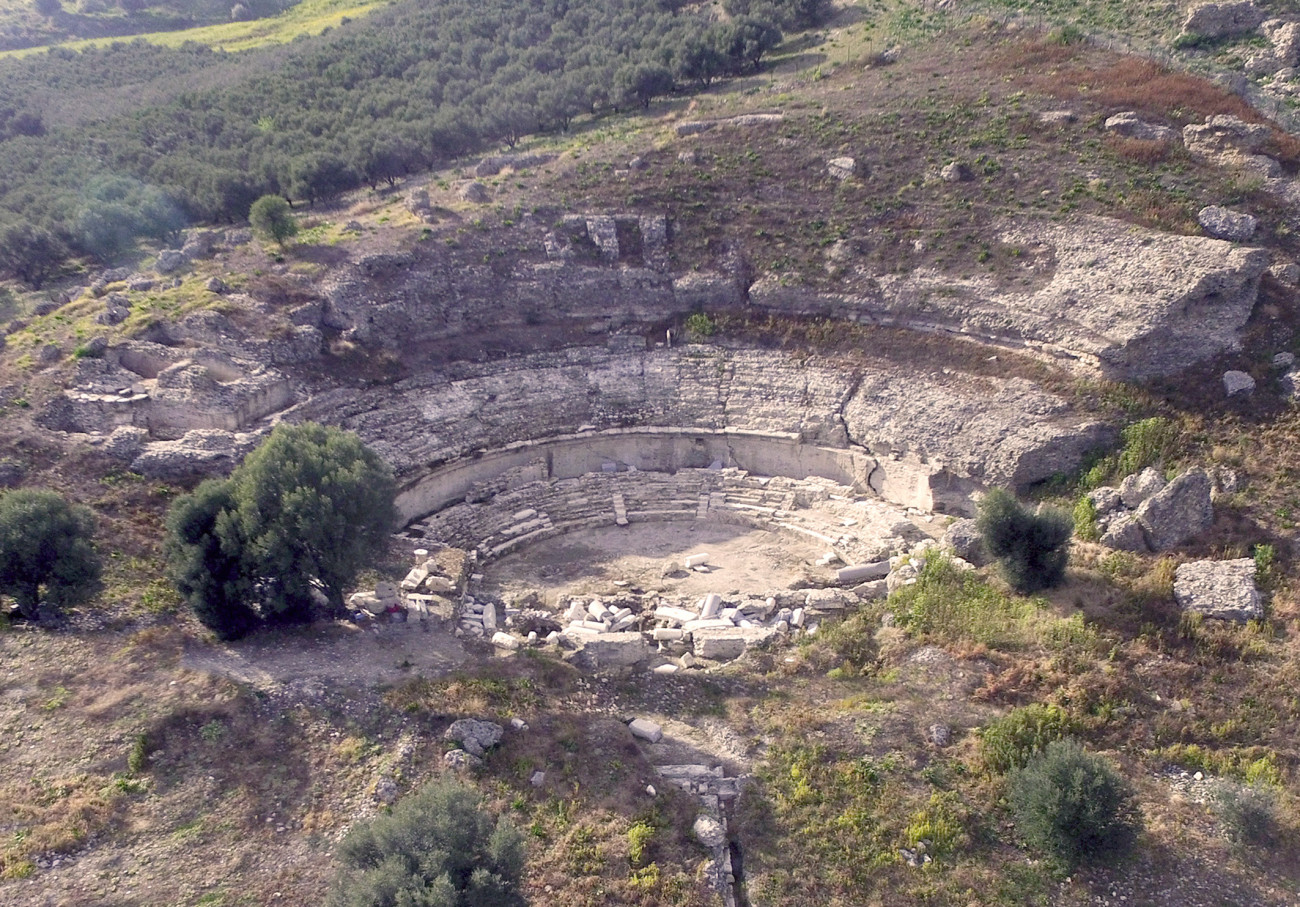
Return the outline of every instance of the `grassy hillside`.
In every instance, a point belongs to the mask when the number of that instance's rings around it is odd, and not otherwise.
[[[570,132],[524,138],[518,149],[554,151],[554,162],[485,179],[491,202],[467,203],[456,192],[471,157],[377,191],[361,190],[303,214],[304,235],[279,259],[253,243],[198,264],[175,285],[130,292],[132,316],[114,329],[95,324],[90,295],[48,312],[44,295],[10,283],[0,295],[0,318],[12,319],[0,357],[0,455],[24,467],[24,484],[56,487],[95,509],[108,566],[105,592],[61,630],[0,626],[0,904],[242,905],[318,903],[334,872],[333,848],[347,825],[381,811],[384,784],[404,794],[444,771],[442,730],[459,716],[525,721],[471,778],[490,804],[528,833],[527,893],[533,904],[709,905],[691,799],[661,783],[620,720],[639,713],[668,716],[701,756],[752,778],[734,827],[750,905],[956,905],[1291,904],[1300,885],[1300,647],[1295,549],[1299,416],[1279,385],[1273,354],[1300,351],[1297,291],[1268,278],[1242,350],[1169,381],[1136,386],[1083,381],[1029,358],[943,338],[826,321],[717,315],[712,342],[777,348],[841,361],[943,366],[981,375],[1029,377],[1115,424],[1155,419],[1160,431],[1132,432],[1126,459],[1173,471],[1192,465],[1234,467],[1246,485],[1218,503],[1215,527],[1195,544],[1165,555],[1135,555],[1076,540],[1065,585],[1037,599],[1014,595],[992,571],[960,576],[945,571],[848,616],[797,646],[753,654],[719,672],[628,680],[590,678],[546,655],[500,658],[415,629],[377,635],[338,625],[277,632],[232,647],[216,644],[181,607],[162,570],[162,516],[182,487],[137,477],[87,446],[35,427],[30,417],[73,376],[78,348],[93,333],[120,339],[199,311],[270,337],[293,329],[288,310],[313,299],[333,267],[362,254],[446,243],[508,268],[521,253],[515,223],[601,210],[669,215],[675,270],[710,269],[740,252],[757,271],[822,289],[856,279],[836,254],[850,248],[863,274],[931,271],[1022,288],[1039,279],[1022,250],[999,239],[1008,220],[1102,215],[1189,235],[1202,204],[1232,203],[1260,216],[1258,240],[1282,261],[1300,258],[1294,215],[1254,181],[1165,147],[1107,137],[1100,124],[1119,109],[1177,128],[1220,112],[1265,119],[1213,82],[1043,30],[891,6],[786,43],[768,68],[692,95],[656,99],[647,109],[575,121]],[[1130,854],[1065,872],[1024,845],[1007,802],[1007,774],[986,740],[1008,734],[1028,706],[1051,707],[1062,729],[1113,761],[1135,788],[1144,828]],[[1224,626],[1182,617],[1172,598],[1172,573],[1182,559],[1253,556],[1270,600],[1265,620]],[[294,374],[305,383],[383,381],[385,364],[338,355]],[[779,126],[678,138],[680,121],[781,110]],[[1041,490],[1045,499],[1071,507],[1087,486],[1115,479],[1114,459]],[[1254,373],[1260,387],[1246,403],[1224,400],[1218,376],[1229,366]],[[1042,8],[1043,17],[1081,10],[1139,32],[1125,5],[1098,4]],[[1300,144],[1276,129],[1268,147],[1290,176],[1300,169]],[[824,162],[848,153],[865,165],[862,179],[830,181]],[[401,578],[409,552],[398,544],[364,579]],[[417,223],[401,195],[424,187],[438,216]],[[968,163],[974,178],[954,184],[937,175],[953,159]],[[913,867],[902,854],[924,841],[932,862]],[[459,338],[439,354],[474,358],[480,351]],[[953,728],[950,746],[931,742],[934,723]],[[1172,8],[1149,33],[1177,31]],[[1041,113],[1065,109],[1074,119],[1043,122]],[[901,39],[906,44],[892,63],[880,53]],[[215,276],[241,296],[207,290]],[[68,275],[52,291],[86,282]]]

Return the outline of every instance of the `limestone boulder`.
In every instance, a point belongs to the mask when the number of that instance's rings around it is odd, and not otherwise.
[[[1180,135],[1170,127],[1150,123],[1139,118],[1135,111],[1123,111],[1109,117],[1104,124],[1104,129],[1108,132],[1124,137],[1149,141],[1172,141]]]
[[[649,649],[641,633],[625,632],[607,632],[579,633],[568,631],[561,635],[576,649],[565,655],[566,659],[585,670],[600,671],[627,669],[643,663],[649,656]]]
[[[1261,618],[1263,614],[1262,599],[1255,582],[1256,565],[1252,558],[1242,558],[1222,561],[1199,561],[1182,564],[1176,570],[1174,586],[1174,598],[1185,611],[1203,614],[1207,617],[1223,620],[1242,621]]]
[[[863,169],[861,165],[855,158],[847,156],[830,159],[827,164],[827,172],[831,177],[842,181],[863,175]]]
[[[1246,241],[1252,238],[1255,232],[1257,221],[1254,216],[1246,213],[1234,211],[1221,206],[1207,206],[1198,211],[1198,221],[1207,234],[1215,238],[1236,242]]]
[[[975,519],[962,519],[954,522],[945,532],[940,541],[940,546],[954,555],[976,566],[983,566],[990,561]]]
[[[1219,38],[1250,33],[1258,28],[1267,19],[1267,14],[1249,0],[1238,2],[1219,3],[1215,2],[1199,4],[1190,9],[1182,28],[1183,34],[1203,38]]]
[[[487,749],[498,744],[504,733],[503,726],[489,721],[474,719],[458,719],[444,731],[443,740],[460,743],[463,749],[471,755],[481,758]]]
[[[1119,489],[1107,486],[1102,486],[1086,494],[1098,517],[1104,517],[1124,507],[1122,495]]]
[[[1256,386],[1256,380],[1248,373],[1237,370],[1230,370],[1223,373],[1222,380],[1226,395],[1230,397],[1237,396],[1249,396],[1254,390]]]
[[[1149,550],[1143,527],[1132,513],[1119,513],[1112,518],[1100,540],[1100,544],[1113,549],[1134,552],[1145,552]]]
[[[1170,482],[1165,488],[1142,503],[1135,515],[1143,527],[1149,547],[1156,552],[1169,550],[1208,529],[1213,521],[1212,482],[1205,470],[1197,468],[1187,471]]]
[[[1153,467],[1147,467],[1139,472],[1125,478],[1121,483],[1119,490],[1120,501],[1125,509],[1133,510],[1139,507],[1143,502],[1163,489],[1167,483],[1162,474]]]
[[[1275,178],[1282,174],[1281,164],[1261,152],[1273,133],[1268,126],[1248,123],[1233,115],[1212,115],[1202,124],[1189,124],[1183,128],[1183,142],[1188,153],[1195,158],[1228,167],[1244,170],[1266,178]]]

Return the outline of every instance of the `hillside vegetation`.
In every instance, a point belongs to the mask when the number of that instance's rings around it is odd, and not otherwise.
[[[212,639],[167,580],[162,546],[168,510],[193,484],[143,478],[82,438],[42,429],[32,418],[96,363],[92,339],[154,338],[189,318],[261,339],[292,336],[297,310],[321,304],[321,285],[364,256],[443,248],[505,275],[544,254],[521,243],[522,224],[604,211],[668,216],[674,273],[710,272],[736,260],[789,286],[831,290],[849,280],[917,271],[1023,289],[1043,280],[1029,249],[1002,237],[1018,217],[1064,223],[1093,214],[1190,235],[1204,204],[1233,204],[1259,216],[1256,240],[1282,262],[1300,259],[1300,221],[1260,180],[1192,158],[1180,145],[1116,138],[1101,127],[1119,109],[1177,128],[1226,112],[1269,127],[1268,150],[1291,179],[1300,167],[1300,142],[1219,83],[1062,32],[1061,21],[1168,42],[1182,12],[1148,3],[986,3],[969,16],[899,3],[838,9],[820,31],[785,22],[785,43],[722,58],[717,72],[687,68],[703,34],[714,42],[745,15],[796,15],[759,6],[721,11],[647,3],[425,4],[405,0],[315,38],[241,53],[136,43],[0,62],[0,106],[39,117],[0,126],[0,222],[48,230],[64,255],[39,291],[15,278],[0,286],[0,467],[21,486],[53,488],[95,511],[104,589],[55,628],[0,617],[0,904],[245,905],[321,903],[338,872],[369,868],[367,837],[410,825],[418,790],[446,774],[444,730],[458,717],[490,718],[511,729],[466,778],[524,849],[523,894],[534,905],[716,905],[704,874],[708,853],[691,832],[699,800],[663,780],[624,723],[633,714],[667,715],[698,757],[748,777],[731,830],[744,901],[753,907],[1017,907],[1291,905],[1300,886],[1300,648],[1294,535],[1300,523],[1300,415],[1272,363],[1277,352],[1300,353],[1297,289],[1267,275],[1242,348],[1172,378],[1139,385],[1087,380],[1015,351],[884,326],[726,310],[650,327],[724,348],[755,346],[855,367],[866,360],[898,368],[900,386],[918,364],[989,379],[1030,379],[1118,428],[1116,446],[1034,491],[1043,502],[1077,509],[1064,583],[1038,595],[1018,595],[990,568],[966,571],[937,556],[909,584],[803,637],[710,672],[592,677],[540,649],[501,658],[440,631],[382,635],[347,623],[273,629],[231,647]],[[1116,551],[1096,545],[1080,495],[1150,465],[1169,475],[1191,465],[1236,469],[1243,487],[1218,499],[1214,526],[1194,542],[1162,555]],[[605,338],[541,318],[521,336],[458,337],[405,359],[329,335],[319,359],[284,367],[299,387],[384,387],[420,368],[440,369]],[[141,290],[118,278],[82,292],[111,263],[145,271],[191,220],[239,223],[261,193],[292,196],[300,232],[281,247],[243,240]],[[1171,590],[1178,563],[1199,558],[1253,557],[1268,603],[1263,620],[1224,624],[1181,613]],[[1119,832],[1082,849],[1061,841],[1050,807],[1054,771],[1088,822]],[[488,201],[460,197],[481,150],[555,155],[479,179]],[[677,136],[681,122],[777,111],[785,118],[765,127]],[[405,576],[410,546],[398,540],[364,572],[362,586]],[[1224,398],[1223,369],[1248,371],[1259,383],[1252,398]],[[849,154],[863,166],[860,177],[832,181],[825,162]],[[111,293],[131,302],[120,324],[97,323]],[[1084,785],[1113,801],[1116,817],[1091,812]],[[969,180],[939,178],[952,161],[968,166]],[[404,197],[420,190],[429,203],[418,217]],[[1197,50],[1209,66],[1229,45]]]

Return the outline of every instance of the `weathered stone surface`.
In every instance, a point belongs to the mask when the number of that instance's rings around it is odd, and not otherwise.
[[[649,658],[649,650],[641,633],[623,632],[594,632],[578,634],[566,630],[562,635],[578,648],[566,657],[584,669],[593,671],[614,670],[633,667]]]
[[[499,743],[504,733],[504,727],[493,722],[476,719],[459,719],[451,724],[443,733],[444,740],[460,743],[466,752],[474,756],[482,757],[487,749]]]
[[[962,519],[954,522],[945,532],[940,541],[941,547],[949,551],[954,555],[977,566],[982,566],[988,563],[989,559],[976,523],[975,519]]]
[[[1180,134],[1170,127],[1149,123],[1139,118],[1136,112],[1130,110],[1114,114],[1105,121],[1104,127],[1106,131],[1128,138],[1152,141],[1174,141]]]
[[[463,201],[477,204],[481,204],[490,201],[491,196],[486,186],[480,182],[475,180],[466,182],[459,188],[458,193],[459,198]]]
[[[1158,493],[1145,501],[1136,511],[1136,517],[1143,527],[1149,547],[1156,552],[1170,549],[1208,529],[1214,520],[1211,498],[1212,484],[1207,472],[1198,468],[1189,470],[1176,478]]]
[[[1121,483],[1119,493],[1124,508],[1132,510],[1140,506],[1144,501],[1164,488],[1167,483],[1161,473],[1153,467],[1147,467],[1139,472],[1126,477]]]
[[[1256,380],[1248,373],[1237,370],[1228,370],[1221,376],[1226,396],[1249,396],[1254,390],[1256,386]]]
[[[474,176],[480,178],[493,176],[508,168],[516,171],[533,167],[541,166],[555,159],[556,155],[552,153],[518,153],[510,154],[492,155],[484,158],[477,164],[474,170]]]
[[[1207,234],[1215,238],[1237,242],[1246,241],[1253,237],[1257,222],[1255,216],[1241,212],[1236,212],[1220,206],[1207,206],[1198,211],[1198,221]]]
[[[633,736],[653,744],[658,743],[663,735],[662,726],[648,719],[637,718],[628,723],[629,730]]]
[[[1100,544],[1118,550],[1137,552],[1145,552],[1149,550],[1144,530],[1134,514],[1127,513],[1119,513],[1112,518],[1100,540]]]
[[[1255,583],[1256,566],[1252,558],[1220,561],[1197,561],[1179,565],[1175,573],[1174,595],[1177,602],[1184,610],[1203,614],[1208,617],[1226,620],[1243,621],[1262,618],[1263,614],[1262,600]]]
[[[1265,21],[1266,13],[1249,0],[1239,2],[1217,3],[1202,3],[1190,9],[1182,29],[1184,34],[1207,38],[1217,38],[1245,34],[1255,30]]]
[[[863,175],[863,167],[854,157],[844,156],[831,159],[827,164],[827,171],[830,176],[841,181]]]
[[[952,183],[969,181],[973,179],[974,175],[969,165],[961,161],[951,161],[940,170],[940,177],[943,181]]]
[[[189,260],[182,250],[161,250],[158,255],[154,267],[159,274],[165,275],[173,273],[188,264]]]
[[[464,771],[482,766],[482,759],[462,749],[454,749],[444,754],[444,761],[452,770]]]
[[[198,476],[216,476],[228,474],[241,457],[256,444],[254,437],[218,430],[197,429],[186,433],[180,440],[149,443],[131,465],[131,470],[147,477],[176,481],[188,479]]]
[[[1107,486],[1102,486],[1088,493],[1087,497],[1091,502],[1098,516],[1105,516],[1124,507],[1121,492],[1115,488]]]
[[[1272,158],[1260,153],[1272,134],[1268,126],[1248,123],[1233,115],[1212,115],[1202,124],[1189,124],[1183,128],[1183,141],[1187,151],[1192,157],[1227,167],[1238,169],[1267,178],[1275,178],[1282,174],[1281,165]]]
[[[711,848],[719,848],[726,844],[727,838],[725,827],[715,818],[707,814],[701,814],[696,819],[693,826],[693,831],[697,839],[705,846]]]
[[[1277,69],[1297,66],[1300,62],[1300,23],[1273,19],[1262,23],[1261,30],[1268,38],[1272,45],[1272,54],[1278,64]]]
[[[693,652],[696,657],[722,661],[738,658],[749,648],[760,645],[771,639],[775,632],[772,627],[761,627],[745,628],[732,626],[700,629],[692,631]]]

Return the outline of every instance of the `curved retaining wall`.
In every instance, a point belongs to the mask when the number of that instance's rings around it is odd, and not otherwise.
[[[542,459],[544,466],[528,479],[575,478],[594,472],[632,469],[672,473],[684,468],[706,468],[715,463],[756,474],[803,479],[814,475],[864,491],[870,490],[905,506],[934,507],[930,470],[893,460],[893,469],[860,449],[824,447],[800,442],[797,436],[729,430],[710,430],[664,427],[642,427],[585,432],[522,442],[448,463],[404,486],[396,501],[404,524],[465,499],[478,487],[491,483],[510,470],[525,470]]]

